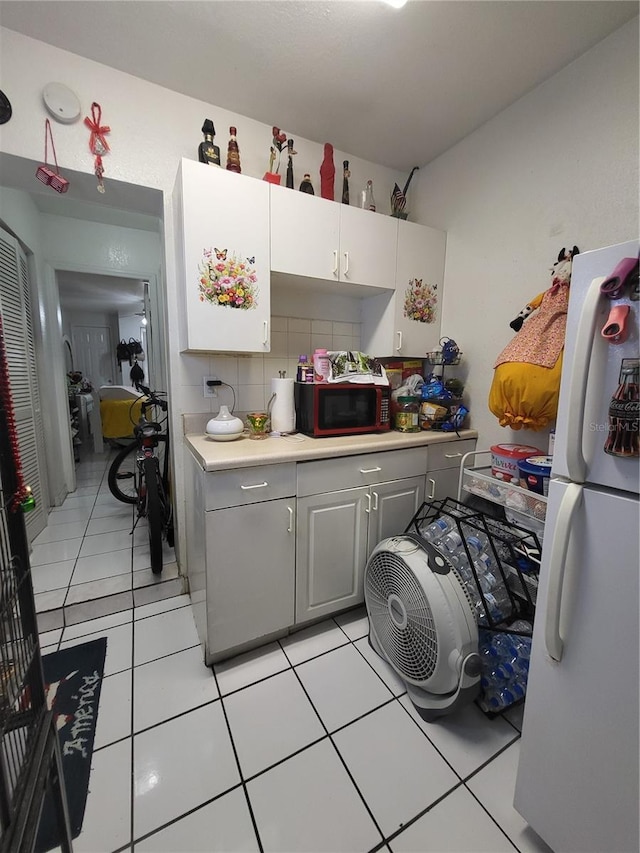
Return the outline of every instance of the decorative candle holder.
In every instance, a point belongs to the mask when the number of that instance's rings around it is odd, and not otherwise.
[[[260,440],[268,437],[269,417],[268,413],[264,412],[247,413],[247,420],[249,428],[249,439]]]

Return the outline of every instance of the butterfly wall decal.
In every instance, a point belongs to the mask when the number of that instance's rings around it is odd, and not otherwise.
[[[216,248],[215,249],[216,256],[218,260],[225,260],[227,256],[227,249],[221,250],[220,250]]]
[[[247,257],[247,262],[250,264],[254,264],[255,262],[255,256],[251,256],[253,257]]]

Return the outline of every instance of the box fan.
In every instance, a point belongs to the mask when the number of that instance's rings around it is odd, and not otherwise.
[[[478,649],[478,630],[471,603],[453,565],[431,544],[410,534],[385,538],[375,548],[366,564],[364,580],[365,601],[370,623],[369,641],[376,652],[389,663],[405,683],[409,697],[422,718],[431,721],[471,702],[479,692],[481,665]]]

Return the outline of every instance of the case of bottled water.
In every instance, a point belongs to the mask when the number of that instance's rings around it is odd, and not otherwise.
[[[431,543],[447,558],[465,592],[479,627],[479,651],[482,663],[481,692],[477,703],[489,715],[497,714],[525,698],[535,604],[531,594],[532,580],[538,578],[540,545],[534,533],[504,521],[491,518],[452,499],[424,503],[405,532],[415,534]]]

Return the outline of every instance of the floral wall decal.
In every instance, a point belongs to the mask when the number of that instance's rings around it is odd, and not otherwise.
[[[254,267],[255,257],[241,259],[227,249],[211,248],[203,250],[203,258],[199,265],[199,301],[231,308],[248,310],[256,308],[258,292],[257,277]]]
[[[423,283],[422,279],[411,279],[405,292],[404,307],[404,316],[417,322],[430,323],[434,322],[436,317],[437,295],[437,284],[432,285]]]

